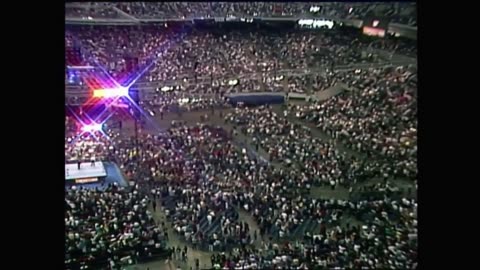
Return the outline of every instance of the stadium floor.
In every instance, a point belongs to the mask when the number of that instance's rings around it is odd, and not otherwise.
[[[162,120],[157,116],[153,118],[151,123],[145,128],[149,132],[156,133],[168,128],[173,120],[178,120],[185,121],[189,124],[194,124],[200,121],[200,117],[206,114],[210,115],[207,123],[221,126],[227,130],[231,130],[232,126],[225,123],[223,119],[219,115],[219,110],[215,110],[215,114],[212,116],[209,111],[184,113],[181,117],[176,114],[166,114]],[[164,270],[174,270],[178,267],[188,270],[195,265],[195,259],[200,259],[200,269],[206,269],[210,268],[210,258],[212,253],[203,251],[193,250],[189,247],[187,256],[189,262],[170,261],[162,260],[133,266],[128,269],[137,270],[155,269]],[[331,188],[313,187],[309,196],[319,198],[347,199],[349,193],[345,188],[339,187],[332,191]],[[186,243],[178,239],[172,231],[169,223],[165,222],[167,225],[170,240],[167,246],[184,246]],[[258,230],[258,226],[248,213],[240,211],[240,215],[239,219],[249,223],[252,235],[254,230]],[[328,135],[323,133],[315,127],[289,117],[289,121],[294,121],[305,126],[311,127],[313,135],[320,138],[329,139]],[[128,122],[123,125],[122,136],[133,136],[134,132],[134,126],[133,122]],[[250,144],[251,140],[240,133],[235,139],[237,142]],[[159,222],[165,221],[165,217],[160,208],[154,214],[155,219]],[[360,154],[352,151],[337,143],[336,146],[342,151],[348,152],[349,154],[363,156]],[[353,218],[346,217],[342,220],[342,224],[348,222],[352,225],[361,223]],[[283,110],[281,105],[276,105],[272,108],[279,116],[283,117]],[[400,180],[395,182],[401,187],[410,187],[410,183]],[[268,155],[264,150],[260,148],[258,154],[268,159]],[[373,179],[361,185],[371,184],[380,180],[378,179]],[[232,109],[224,109],[222,114],[225,115]],[[260,248],[261,241],[259,240],[255,244]],[[301,104],[304,102],[298,101],[294,101],[295,104]],[[283,166],[278,163],[273,163],[274,166]]]

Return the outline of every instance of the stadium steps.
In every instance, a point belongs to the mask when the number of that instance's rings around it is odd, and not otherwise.
[[[342,83],[337,83],[337,84],[324,90],[315,92],[311,97],[313,99],[317,101],[323,101],[335,96],[341,93],[346,89],[345,87],[346,85]]]
[[[199,226],[200,224],[199,229],[200,231],[204,231],[207,227],[208,225],[208,221],[207,216],[203,216],[199,223]]]
[[[279,229],[274,223],[270,228],[268,232],[270,235],[277,235],[279,230]]]
[[[306,227],[305,232],[305,233],[308,232],[311,234],[312,234],[315,228],[318,223],[317,224],[316,220],[312,219],[309,220],[311,220],[310,224]]]
[[[299,238],[303,237],[303,236],[305,233],[312,220],[310,219],[306,219],[308,220],[305,220],[302,224],[300,229],[298,230],[296,235],[295,236],[295,237],[299,237]]]
[[[218,232],[221,226],[220,225],[220,218],[217,218],[213,223],[212,221],[212,225],[208,227],[206,231],[205,230],[205,234],[207,237],[211,237],[213,234]]]
[[[172,210],[175,208],[175,198],[173,196],[169,196],[162,201],[162,202],[165,209]]]
[[[297,236],[301,234],[299,233],[303,230],[305,222],[304,222],[300,224],[298,224],[296,228],[292,230],[291,235],[291,237],[299,237]]]
[[[204,235],[210,235],[207,233],[211,232],[212,228],[216,226],[216,225],[220,223],[220,221],[221,217],[215,217],[212,221],[212,223],[210,224],[208,224],[208,221],[205,226],[202,230],[204,233]]]
[[[267,231],[268,234],[274,235],[278,234],[278,231],[279,229],[275,224],[272,224],[268,230]],[[278,212],[272,219],[273,223],[278,219],[281,213],[280,212],[279,210]]]

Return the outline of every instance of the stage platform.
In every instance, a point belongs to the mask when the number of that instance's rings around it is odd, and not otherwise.
[[[114,184],[120,187],[128,187],[129,184],[127,179],[124,176],[120,169],[115,163],[111,162],[96,162],[94,167],[91,166],[91,163],[86,162],[81,164],[81,168],[79,172],[77,163],[71,164],[66,164],[66,169],[69,168],[69,176],[66,175],[65,186],[67,190],[75,186],[81,186],[82,188],[89,189],[105,190],[109,185]]]
[[[86,178],[91,178],[95,177],[95,178],[108,176],[107,175],[107,173],[103,163],[101,162],[95,162],[95,167],[94,165],[93,167],[91,162],[85,162],[80,164],[80,171],[78,168],[78,163],[65,164],[65,178],[66,180],[70,180]]]

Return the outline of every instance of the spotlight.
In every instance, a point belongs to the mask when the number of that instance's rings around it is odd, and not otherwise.
[[[93,97],[102,98],[107,98],[121,96],[128,96],[128,88],[126,87],[119,87],[121,88],[103,89],[98,89],[93,91]]]

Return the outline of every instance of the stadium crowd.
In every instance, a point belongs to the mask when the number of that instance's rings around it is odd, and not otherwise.
[[[87,6],[78,5],[74,6],[65,6],[65,12],[66,16],[76,18],[91,19],[95,18],[96,19],[117,19],[122,18],[121,14],[120,14],[115,10],[110,7],[106,7],[101,5],[93,5]]]
[[[416,215],[417,203],[411,200],[404,199],[395,201],[386,200],[375,201],[362,201],[356,204],[350,202],[345,209],[350,209],[365,220],[366,225],[358,226],[333,226],[327,229],[323,228],[317,235],[306,235],[304,239],[282,244],[275,244],[269,243],[257,249],[251,249],[235,250],[227,256],[218,254],[212,261],[212,268],[217,269],[233,268],[260,269],[264,268],[287,269],[304,269],[317,268],[340,269],[346,268],[353,269],[415,269],[417,262],[416,242],[417,224]]]
[[[287,92],[302,93],[310,94],[318,91],[322,91],[327,89],[333,86],[340,81],[335,78],[335,76],[331,76],[320,74],[300,74],[296,76],[286,76],[287,83],[286,90]]]
[[[387,61],[375,53],[371,48],[402,52],[415,52],[415,45],[392,38],[374,42],[369,38],[345,30],[303,31],[299,30],[275,32],[249,29],[228,31],[203,29],[187,26],[182,31],[167,27],[143,26],[139,32],[138,27],[125,26],[121,27],[86,27],[78,26],[69,28],[66,35],[67,44],[81,47],[85,64],[96,66],[97,62],[117,80],[133,80],[127,74],[140,74],[140,81],[148,82],[188,80],[192,82],[204,77],[210,80],[247,76],[255,73],[272,74],[295,70],[308,70],[317,68],[367,63],[379,63]]]
[[[168,216],[177,234],[197,248],[219,251],[230,250],[241,242],[241,253],[226,259],[216,260],[214,266],[225,263],[247,265],[281,265],[288,267],[303,265],[352,266],[384,266],[401,268],[415,263],[414,243],[403,235],[415,235],[415,220],[411,216],[415,209],[405,210],[405,205],[415,206],[416,202],[403,198],[391,197],[387,189],[388,185],[375,188],[375,194],[348,200],[317,200],[304,197],[314,185],[323,185],[334,189],[339,185],[351,189],[356,183],[376,177],[387,179],[400,176],[415,177],[411,151],[405,142],[416,146],[414,130],[403,144],[391,144],[382,152],[377,150],[386,148],[382,143],[393,142],[390,134],[369,123],[387,123],[400,130],[410,130],[415,123],[414,110],[415,70],[391,69],[356,70],[349,72],[336,72],[334,77],[357,89],[323,103],[300,107],[290,107],[287,112],[310,121],[322,121],[320,126],[334,137],[344,140],[350,147],[365,151],[372,156],[382,154],[389,158],[381,161],[351,157],[336,150],[331,142],[318,140],[312,137],[309,131],[278,116],[269,107],[249,108],[238,108],[232,113],[225,116],[227,121],[239,126],[242,132],[253,137],[254,147],[266,149],[273,162],[279,161],[290,167],[288,172],[262,162],[245,148],[241,149],[234,145],[226,131],[203,125],[193,127],[179,126],[160,136],[142,135],[139,146],[135,147],[132,139],[105,141],[99,145],[88,141],[70,145],[72,137],[67,138],[66,151],[74,160],[79,148],[81,154],[97,151],[96,155],[101,156],[102,151],[117,159],[121,167],[130,178],[143,181],[137,192],[144,194],[153,186],[156,194],[160,193]],[[141,251],[128,241],[121,244],[121,253],[85,249],[82,243],[91,243],[74,235],[78,241],[70,242],[66,260],[70,263],[107,262],[114,265],[136,261],[140,258],[152,256],[152,250]],[[251,249],[256,237],[244,223],[238,220],[238,208],[250,213],[258,223],[260,238],[297,241],[295,247],[276,248],[273,254]],[[371,242],[385,249],[361,253],[357,247],[365,247],[379,232],[379,219],[383,230],[400,231],[404,234]],[[359,220],[372,220],[372,224],[347,234],[339,222],[343,216],[352,216]],[[358,128],[366,128],[369,133],[359,133],[375,138],[367,145],[357,143],[361,140],[348,125],[338,129],[336,125],[343,123],[337,120],[359,122]],[[153,233],[145,228],[143,242],[150,242],[151,235],[157,235],[150,246],[158,248],[161,243],[154,240],[169,238],[160,230]],[[72,198],[93,195],[72,190]],[[353,239],[350,245],[334,235]],[[362,120],[366,112],[372,112],[372,119]],[[87,216],[86,226],[97,228]],[[363,240],[359,235],[361,230],[366,230]],[[75,129],[67,118],[69,130]],[[327,232],[327,228],[336,228]],[[395,103],[398,109],[392,108]]]
[[[66,208],[65,219],[65,237],[66,265],[75,269],[76,265],[95,269],[107,265],[114,269],[121,265],[131,264],[147,257],[152,257],[163,252],[165,241],[163,232],[155,223],[152,214],[147,208],[149,201],[147,197],[142,195],[134,188],[127,191],[112,185],[105,191],[72,188],[66,192],[65,199]]]
[[[156,93],[147,100],[142,103],[142,107],[146,109],[146,111],[151,112],[151,115],[161,115],[162,118],[164,114],[169,112],[174,113],[189,112],[196,111],[221,109],[229,107],[229,106],[225,99],[220,95],[200,95],[195,92],[189,92],[176,91],[170,92]]]
[[[402,170],[404,167],[392,167],[389,162],[378,160],[371,160],[359,159],[354,156],[350,156],[340,152],[328,141],[321,141],[311,136],[310,131],[301,126],[289,122],[276,115],[274,112],[267,108],[255,108],[251,109],[236,110],[235,113],[226,115],[227,120],[234,123],[242,126],[241,129],[244,133],[253,137],[254,143],[258,144],[267,151],[272,161],[279,161],[287,165],[294,165],[298,162],[298,166],[306,168],[306,173],[309,179],[312,179],[315,184],[335,186],[339,184],[347,188],[351,185],[363,180],[373,177],[377,177],[387,179],[393,177],[407,177],[415,180],[415,176],[410,171]]]
[[[413,179],[416,175],[417,132],[416,71],[402,67],[394,68],[361,70],[349,71],[338,74],[341,80],[354,90],[347,91],[324,102],[303,106],[293,106],[291,112],[298,117],[313,122],[324,131],[328,133],[334,138],[342,141],[350,148],[364,153],[369,157],[378,157],[396,168],[396,174],[401,174]]]
[[[414,2],[368,3],[320,2],[163,2],[159,3],[153,2],[118,2],[112,6],[97,4],[81,7],[77,6],[73,7],[67,7],[66,11],[66,15],[71,17],[98,18],[118,18],[123,15],[123,18],[131,19],[132,16],[138,19],[164,19],[195,18],[227,17],[231,16],[240,17],[250,16],[257,17],[284,17],[301,16],[310,17],[319,15],[348,19],[360,19],[370,16],[375,16],[389,19],[393,22],[412,26],[416,26],[416,7]],[[129,16],[127,16],[114,8],[118,8],[125,13]]]
[[[413,224],[396,223],[410,210],[403,204],[414,206],[415,202],[392,200],[387,196],[377,201],[366,199],[358,201],[326,200],[307,199],[304,195],[314,183],[306,176],[313,170],[309,168],[293,168],[288,171],[276,168],[260,160],[246,149],[236,146],[229,133],[222,129],[200,124],[191,128],[181,124],[160,135],[142,135],[138,153],[132,145],[132,141],[123,140],[110,149],[122,158],[121,167],[144,187],[133,190],[134,194],[148,194],[150,190],[161,197],[168,217],[177,233],[195,248],[222,251],[230,250],[242,243],[241,250],[248,250],[258,234],[253,234],[245,223],[238,220],[238,209],[250,212],[259,224],[258,237],[298,241],[298,247],[304,245],[303,250],[291,247],[277,250],[274,254],[252,253],[263,261],[254,263],[297,265],[299,259],[307,265],[340,264],[389,264],[406,265],[413,260],[408,239],[400,235],[375,241],[380,228],[392,230],[401,225],[406,235],[414,230]],[[343,215],[353,216],[361,220],[371,220],[372,225],[348,233],[338,223]],[[371,242],[386,249],[373,254],[358,251],[360,245],[367,245]],[[96,192],[73,190],[71,194],[73,200],[85,193],[86,198],[98,196]],[[124,244],[125,254],[141,256],[132,245]],[[137,209],[146,216],[139,216],[141,225],[148,224],[148,212]],[[149,198],[138,196],[139,201],[131,205],[146,206]],[[335,184],[336,172],[332,172],[323,181]],[[253,262],[237,256],[230,260],[241,264]],[[146,229],[144,241],[150,242],[153,233]],[[96,228],[91,217],[85,213],[86,223]],[[318,233],[321,241],[317,244],[312,239],[314,231]],[[319,170],[329,171],[326,165],[317,163]],[[161,231],[155,231],[161,239],[169,238]],[[108,253],[106,257],[115,262],[113,253]],[[73,258],[78,258],[76,253],[67,253]],[[306,252],[311,252],[310,256],[304,257]],[[338,255],[341,249],[344,256]],[[315,258],[316,254],[325,254]],[[336,151],[327,150],[330,154]],[[335,228],[330,231],[326,228]]]
[[[283,269],[331,268],[336,269],[413,269],[417,261],[417,200],[393,184],[393,179],[404,178],[416,181],[416,70],[410,67],[337,70],[331,67],[386,61],[369,49],[416,53],[416,45],[388,38],[377,43],[343,30],[310,31],[216,30],[184,26],[171,28],[167,26],[115,27],[70,27],[66,35],[67,47],[81,45],[85,64],[99,64],[121,82],[132,81],[124,75],[132,72],[131,58],[139,60],[134,66],[136,72],[144,71],[138,83],[174,82],[149,92],[149,96],[139,104],[151,115],[176,112],[229,108],[225,94],[247,92],[286,92],[304,93],[323,90],[341,81],[350,89],[325,101],[286,107],[280,116],[270,106],[238,107],[221,117],[234,128],[230,131],[204,122],[191,125],[177,121],[163,133],[140,132],[138,138],[126,137],[107,129],[108,140],[99,132],[92,135],[78,126],[71,116],[66,118],[65,148],[67,161],[88,160],[115,161],[133,185],[126,187],[111,185],[96,190],[76,186],[66,188],[65,243],[67,268],[119,269],[123,266],[168,254],[186,262],[187,248],[170,251],[165,247],[170,238],[164,222],[155,222],[153,215],[159,203],[173,229],[173,233],[192,248],[212,251],[211,266],[216,269],[270,268]],[[252,15],[278,14],[289,15],[310,12],[311,3],[174,3],[118,3],[111,5],[137,17],[245,14]],[[381,8],[375,2],[362,7],[355,4],[323,3],[320,13],[356,17]],[[319,199],[311,195],[311,190],[318,187],[348,190],[348,199]],[[92,4],[90,10],[67,9],[78,16],[109,17],[112,9],[109,5]],[[309,129],[288,119],[289,115],[314,124],[331,136],[330,140],[315,138]],[[397,4],[387,4],[383,13],[397,20],[404,20]],[[363,158],[340,151],[335,144],[337,140],[367,157]],[[250,214],[258,226],[258,231],[240,218],[242,212]],[[252,139],[252,143],[241,140],[239,134]],[[259,155],[261,149],[267,153],[268,161]],[[323,72],[302,72],[321,67]],[[379,183],[362,185],[375,178]]]

